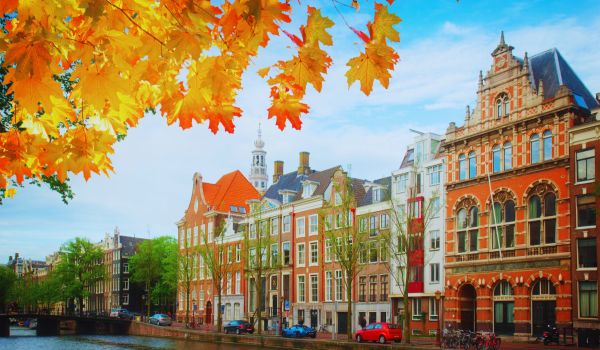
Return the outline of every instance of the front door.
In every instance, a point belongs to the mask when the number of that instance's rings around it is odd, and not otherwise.
[[[272,316],[277,316],[278,314],[278,299],[277,295],[273,295],[272,298]]]
[[[534,336],[541,336],[547,325],[555,325],[556,319],[555,311],[556,305],[556,301],[533,301],[532,304],[532,332]]]
[[[475,331],[476,313],[475,314],[476,302],[476,291],[472,285],[464,285],[461,289],[459,293],[460,319],[460,329],[465,330]]]
[[[347,312],[337,312],[337,333],[340,334],[345,334],[347,331]]]
[[[494,304],[494,331],[496,334],[507,335],[514,335],[514,302],[510,301],[495,301]]]
[[[314,309],[311,309],[310,312],[310,325],[311,327],[316,329],[318,326],[318,310]]]

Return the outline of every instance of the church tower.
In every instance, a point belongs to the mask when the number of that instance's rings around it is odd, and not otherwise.
[[[266,192],[268,184],[268,179],[266,163],[266,151],[262,148],[264,148],[264,142],[261,137],[261,129],[259,124],[258,134],[258,138],[254,142],[255,149],[252,152],[252,161],[250,173],[249,180],[256,189],[258,191],[262,194]]]

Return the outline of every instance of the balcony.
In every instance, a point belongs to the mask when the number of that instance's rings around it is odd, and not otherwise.
[[[510,250],[506,251],[501,251],[503,252],[498,251],[494,251],[490,252],[489,256],[489,260],[490,259],[511,258],[516,256],[515,251],[516,250]]]
[[[471,254],[463,254],[456,256],[456,261],[459,262],[475,261],[478,260],[478,255],[477,253],[473,253]]]
[[[409,282],[407,288],[407,292],[410,293],[423,293],[424,291],[424,283],[421,281],[417,281],[415,282]]]
[[[536,247],[531,247],[527,249],[527,255],[530,256],[545,255],[552,254],[556,254],[557,252],[557,246],[540,246]]]

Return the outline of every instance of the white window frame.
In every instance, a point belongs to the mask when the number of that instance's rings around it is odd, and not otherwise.
[[[318,264],[318,241],[310,241],[309,244],[309,266],[317,266]],[[316,255],[316,261],[313,261],[313,251]]]
[[[325,274],[326,283],[325,284],[325,301],[328,302],[332,302],[332,298],[333,276],[332,271],[326,271]]]
[[[411,319],[414,321],[421,320],[422,318],[422,303],[421,298],[417,297],[416,298],[412,298],[411,303]]]
[[[306,234],[306,228],[305,221],[305,217],[300,217],[296,218],[296,228],[295,233],[296,237],[304,237]]]
[[[440,282],[440,264],[438,263],[430,263],[430,283],[435,284],[439,284]]]
[[[336,270],[335,273],[335,300],[338,301],[342,301],[343,299],[343,278],[342,271],[340,270]]]
[[[279,219],[278,217],[274,217],[270,219],[271,223],[271,235],[278,235],[279,233]]]
[[[305,275],[298,275],[297,278],[297,291],[298,289],[297,298],[297,302],[300,303],[305,303],[306,301],[306,282]],[[302,284],[302,288],[300,287]]]
[[[297,243],[296,248],[296,262],[298,266],[302,266],[302,267],[306,265],[306,250],[305,243]],[[302,247],[302,255],[300,252],[300,247]]]
[[[284,215],[282,218],[282,233],[289,233],[291,228],[291,215],[287,214],[289,215]]]
[[[317,235],[318,233],[318,216],[317,214],[313,214],[309,216],[309,235]],[[313,220],[315,221],[313,224]]]
[[[430,250],[432,251],[436,251],[440,250],[441,240],[440,235],[440,231],[438,230],[431,230],[430,233]],[[436,244],[434,247],[434,242],[436,242]]]
[[[326,239],[325,242],[325,262],[328,263],[332,262],[332,249],[333,247],[331,239]]]
[[[319,287],[318,274],[314,273],[309,275],[310,284],[309,297],[309,301],[312,303],[318,303],[319,299],[318,300],[319,294]],[[316,296],[313,292],[313,282],[316,282],[315,284],[316,286]],[[313,277],[315,280],[313,281]]]
[[[235,294],[237,295],[241,294],[241,273],[240,271],[236,271],[235,280]]]

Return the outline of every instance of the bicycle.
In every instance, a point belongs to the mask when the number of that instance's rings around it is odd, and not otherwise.
[[[326,325],[321,324],[318,329],[317,331],[321,333],[329,333],[328,328],[328,326]]]

